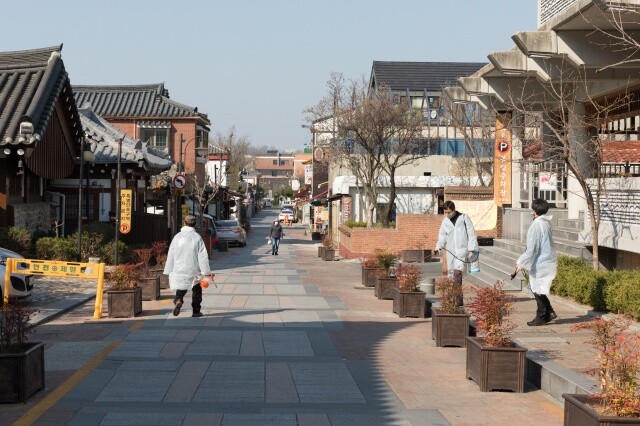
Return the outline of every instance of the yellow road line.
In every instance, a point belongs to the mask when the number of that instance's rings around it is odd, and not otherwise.
[[[137,321],[129,327],[129,331],[136,331],[140,329],[144,325],[144,321]]]
[[[89,373],[95,369],[112,351],[122,344],[122,340],[117,340],[112,342],[95,357],[76,372],[60,386],[53,391],[33,407],[24,415],[14,423],[14,426],[31,425],[41,416],[54,405],[75,386]]]

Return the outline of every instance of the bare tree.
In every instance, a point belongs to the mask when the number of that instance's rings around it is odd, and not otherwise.
[[[413,110],[407,103],[394,101],[386,87],[379,87],[370,92],[368,88],[368,83],[363,77],[358,80],[346,80],[341,73],[332,73],[327,84],[328,93],[316,106],[306,110],[311,122],[323,121],[332,127],[333,139],[330,151],[332,164],[348,169],[356,177],[358,190],[362,192],[365,206],[367,226],[372,227],[381,181],[380,177],[384,174],[389,178],[389,201],[382,209],[380,216],[384,226],[388,226],[397,194],[395,179],[398,169],[428,155],[428,151],[420,149],[423,129],[421,116]]]
[[[472,176],[477,177],[481,186],[487,186],[492,184],[493,172],[493,149],[495,134],[495,113],[485,109],[476,104],[457,104],[445,96],[441,96],[442,104],[446,114],[450,119],[450,123],[457,135],[461,136],[464,141],[465,149],[465,155],[453,158],[457,166],[456,174],[463,178],[467,177],[470,183]]]
[[[314,130],[332,134],[331,142],[329,146],[330,160],[334,165],[345,168],[356,177],[358,190],[362,192],[365,207],[367,227],[372,227],[378,194],[378,182],[383,169],[381,165],[382,159],[382,151],[379,138],[370,124],[373,119],[373,98],[366,99],[366,86],[363,78],[359,81],[349,81],[340,73],[333,72],[327,84],[327,95],[320,100],[317,105],[306,110],[309,121],[319,123]],[[378,133],[383,130],[378,129]]]
[[[229,153],[229,173],[230,179],[228,184],[230,188],[239,189],[243,186],[239,182],[235,180],[243,170],[251,170],[253,165],[249,158],[249,152],[251,145],[249,138],[246,136],[238,136],[234,125],[225,134],[217,133],[212,140],[213,144],[228,151]],[[235,183],[232,186],[231,182]]]

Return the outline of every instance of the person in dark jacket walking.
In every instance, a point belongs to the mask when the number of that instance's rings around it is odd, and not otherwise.
[[[280,242],[280,240],[284,235],[283,229],[281,225],[279,220],[275,219],[270,231],[269,235],[272,241],[272,255],[278,255],[278,251]]]

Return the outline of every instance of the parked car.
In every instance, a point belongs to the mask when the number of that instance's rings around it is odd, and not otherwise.
[[[268,199],[264,201],[264,206],[265,208],[269,208],[272,207],[272,203],[270,199]]]
[[[246,246],[246,232],[237,220],[222,220],[214,222],[217,229],[217,236],[220,241],[225,241],[229,243],[233,243],[237,244],[241,246]]]
[[[278,217],[278,220],[283,221],[285,220],[288,215],[289,222],[290,221],[295,223],[296,219],[294,211],[292,208],[288,209],[287,208],[283,208],[280,213]]]
[[[11,284],[9,287],[9,297],[23,297],[30,296],[33,290],[32,277],[31,275],[17,274],[11,274],[10,279]],[[0,295],[4,295],[6,264],[7,258],[25,258],[17,253],[0,247]],[[22,264],[18,263],[17,267],[20,268]]]

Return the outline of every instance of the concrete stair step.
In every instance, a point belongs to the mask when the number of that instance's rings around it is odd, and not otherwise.
[[[580,234],[582,231],[577,229],[561,227],[557,227],[553,232],[554,239],[561,239],[576,242],[578,242]]]
[[[465,280],[475,285],[485,287],[494,285],[499,280],[503,281],[503,289],[507,291],[522,291],[522,282],[516,277],[512,282],[508,275],[506,280],[498,277],[486,269],[484,271],[482,268],[487,266],[480,264],[480,272],[474,273],[468,273],[463,276]]]
[[[574,229],[579,230],[583,230],[584,226],[584,224],[583,220],[579,219],[558,219],[558,227]]]
[[[488,246],[484,247],[480,247],[480,262],[485,258],[490,258],[504,261],[508,264],[511,260],[514,265],[521,253],[522,252],[515,252],[503,249],[499,247],[495,246]]]
[[[582,244],[575,241],[568,240],[561,238],[556,238],[554,233],[554,242],[557,253],[575,257],[581,258],[587,261],[590,261],[592,257],[588,249]],[[501,249],[515,253],[522,253],[525,249],[525,243],[516,240],[500,239],[496,239],[494,242],[494,246]]]

